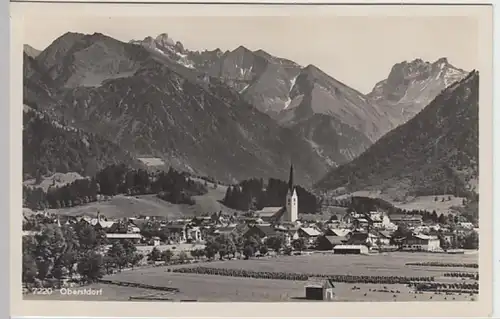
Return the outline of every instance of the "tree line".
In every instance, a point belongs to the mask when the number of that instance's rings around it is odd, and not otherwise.
[[[288,183],[284,181],[272,178],[269,179],[267,185],[264,185],[263,179],[258,179],[255,178],[243,181],[237,185],[228,187],[223,202],[228,207],[239,210],[258,210],[267,207],[277,207],[284,206],[286,197],[288,190]],[[296,186],[297,194],[299,198],[299,205],[298,209],[299,213],[315,213],[319,211],[320,205],[317,197],[300,186]]]
[[[98,195],[113,196],[119,194],[133,195],[156,194],[160,198],[175,204],[194,204],[192,196],[205,194],[208,190],[204,185],[191,179],[185,173],[179,172],[172,168],[167,172],[149,172],[143,169],[132,169],[123,164],[114,164],[104,168],[91,178],[80,179],[61,187],[50,187],[46,192],[41,188],[31,188],[23,185],[23,198],[24,206],[36,210],[41,210],[49,208],[54,209],[76,206],[98,200]]]
[[[115,242],[106,253],[103,248],[107,243],[106,235],[102,230],[96,229],[85,221],[60,227],[55,224],[43,224],[39,233],[31,236],[23,236],[22,279],[25,284],[39,287],[46,286],[60,285],[62,280],[66,278],[73,278],[79,274],[82,283],[95,282],[112,269],[120,269],[129,265],[136,265],[142,258],[131,241]]]

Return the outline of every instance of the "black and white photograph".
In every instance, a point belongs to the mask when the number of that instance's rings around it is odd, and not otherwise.
[[[482,199],[491,191],[480,185],[480,142],[480,115],[491,97],[479,90],[481,81],[491,81],[482,52],[480,18],[472,5],[470,14],[414,14],[410,5],[393,15],[378,8],[377,14],[336,14],[336,7],[298,14],[236,15],[229,14],[144,16],[94,15],[31,14],[23,19],[18,51],[22,56],[22,136],[22,256],[18,264],[23,301],[150,302],[162,303],[245,302],[273,303],[364,302],[405,303],[471,304],[491,297],[480,292],[480,238],[484,239],[483,217],[491,213]],[[242,5],[232,11],[246,11]],[[13,107],[21,109],[20,100]]]

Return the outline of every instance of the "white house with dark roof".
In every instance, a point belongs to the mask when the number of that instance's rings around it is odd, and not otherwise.
[[[105,232],[108,228],[109,230],[115,223],[115,221],[108,221],[103,218],[102,217],[100,213],[101,212],[97,212],[97,217],[89,220],[88,221],[90,225],[96,227],[101,227]]]
[[[421,251],[439,251],[441,250],[439,237],[435,236],[420,234],[412,234],[412,235],[403,240],[402,250]]]
[[[106,236],[108,242],[118,241],[125,240],[130,240],[136,244],[137,244],[141,241],[143,237],[141,234],[135,233],[127,234],[129,233],[107,233]]]
[[[324,234],[328,236],[335,236],[342,237],[346,237],[352,232],[350,229],[342,228],[338,228],[328,227],[324,230]]]
[[[323,234],[317,229],[313,227],[302,227],[297,230],[299,237],[302,237],[307,239],[309,243],[313,243],[318,237],[319,236]]]

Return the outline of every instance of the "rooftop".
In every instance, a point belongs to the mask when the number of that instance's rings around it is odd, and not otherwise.
[[[112,233],[107,233],[106,236],[109,239],[138,239],[142,238],[142,235],[137,233],[130,234]]]

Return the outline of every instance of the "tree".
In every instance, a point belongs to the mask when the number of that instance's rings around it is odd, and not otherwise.
[[[117,266],[120,270],[127,265],[127,257],[126,252],[123,246],[120,242],[117,241],[112,244],[107,253],[109,260],[113,262],[113,264]]]
[[[287,247],[284,248],[284,254],[288,256],[290,256],[292,253],[292,248],[287,246]]]
[[[94,250],[98,247],[106,243],[106,236],[105,232],[101,229],[97,230],[89,224],[83,220],[74,226],[76,227],[74,228],[79,245],[84,251],[89,250]]]
[[[447,251],[450,247],[451,246],[450,242],[448,242],[444,236],[440,235],[437,237],[439,237],[440,243],[440,247],[445,251]]]
[[[66,248],[66,244],[64,236],[60,228],[54,224],[47,224],[49,225],[44,225],[40,234],[35,235],[36,246],[34,255],[38,271],[38,278],[43,281],[51,272],[53,267],[58,260],[60,260],[64,253]]]
[[[196,254],[196,257],[201,258],[205,256],[205,250],[201,249],[197,249],[195,250]]]
[[[37,266],[33,257],[33,256],[26,252],[23,252],[22,261],[23,262],[22,267],[22,279],[24,283],[33,283],[37,275]]]
[[[438,223],[441,224],[446,224],[447,222],[447,216],[446,218],[445,214],[440,214],[438,219]]]
[[[234,256],[236,252],[236,245],[233,241],[233,240],[232,236],[224,235],[218,235],[215,239],[215,247],[218,251],[221,259],[225,256],[232,255]]]
[[[210,238],[207,238],[205,246],[205,256],[210,259],[213,259],[218,252],[219,254],[220,245],[219,241],[215,240],[217,239],[213,237],[208,237]]]
[[[77,268],[78,272],[82,277],[85,282],[94,282],[103,277],[104,273],[104,268],[103,257],[99,253],[93,252],[87,252],[84,256],[78,263]]]
[[[157,261],[161,259],[161,252],[156,248],[158,247],[154,247],[148,255],[148,260],[151,261]]]
[[[233,244],[234,242],[235,247],[235,251],[241,255],[244,245],[244,238],[241,236],[235,233],[231,233],[230,237],[231,237]]]
[[[265,245],[261,245],[259,249],[259,253],[264,256],[265,255],[267,254],[269,250],[268,251],[268,247],[264,244]]]
[[[475,231],[471,231],[470,233],[466,235],[463,239],[462,245],[464,249],[476,249],[476,251],[479,247],[479,240],[478,233]]]
[[[131,263],[133,267],[137,265],[143,260],[144,256],[143,254],[139,253],[135,253],[132,258]]]
[[[57,260],[54,265],[51,272],[52,276],[59,281],[59,285],[60,284],[62,279],[67,276],[69,272],[62,261],[63,260]]]
[[[438,222],[438,216],[436,211],[434,209],[430,217],[432,218],[430,219],[434,222]]]
[[[277,253],[279,253],[282,248],[284,247],[285,243],[285,239],[284,235],[275,235],[267,238],[265,242],[266,245]]]
[[[161,259],[167,263],[170,262],[173,256],[173,252],[170,250],[168,249],[164,251],[161,254]]]
[[[134,266],[142,259],[137,252],[137,249],[135,245],[132,241],[128,240],[124,240],[123,242],[123,246],[125,253],[125,260],[126,264],[124,265],[132,264],[130,265]]]
[[[183,263],[189,259],[186,253],[187,252],[181,251],[178,256],[178,260],[182,263]]]
[[[249,258],[254,256],[255,252],[255,251],[252,245],[248,244],[246,245],[245,245],[243,249],[243,253],[246,259],[248,260]]]
[[[396,244],[401,242],[401,240],[406,238],[412,235],[412,231],[408,229],[405,225],[401,224],[402,225],[399,225],[395,232],[393,234],[391,238],[391,240],[392,244]]]
[[[300,237],[292,241],[292,246],[295,250],[302,251],[306,249],[307,247],[307,241],[304,237]]]

